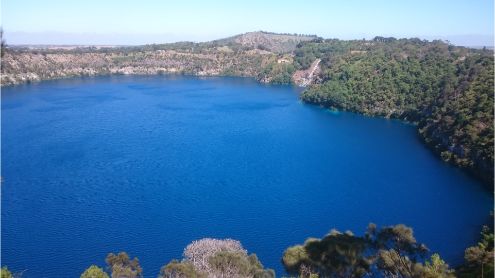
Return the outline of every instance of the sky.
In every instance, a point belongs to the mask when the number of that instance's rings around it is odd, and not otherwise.
[[[258,0],[243,1],[225,0],[214,1],[186,0],[133,0],[1,0],[1,23],[8,44],[41,44],[128,45],[182,41],[204,41],[222,38],[246,32],[263,30],[272,32],[314,34],[326,38],[354,39],[371,38],[375,36],[414,37],[448,40],[455,44],[473,46],[493,46],[494,35],[494,0],[328,0],[280,1]]]

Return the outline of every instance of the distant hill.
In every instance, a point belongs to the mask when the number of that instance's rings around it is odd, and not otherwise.
[[[309,41],[319,38],[315,35],[286,34],[273,33],[261,31],[256,32],[250,32],[238,35],[223,39],[213,41],[213,42],[221,45],[238,44],[244,46],[256,48],[272,52],[279,53],[286,53],[294,51],[299,43],[305,41]]]

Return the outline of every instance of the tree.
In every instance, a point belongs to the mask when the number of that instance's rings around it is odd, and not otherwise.
[[[322,239],[308,239],[304,245],[298,245],[288,248],[285,252],[282,261],[286,269],[289,273],[307,277],[313,274],[318,274],[324,277],[361,277],[370,271],[371,259],[364,254],[367,248],[367,243],[364,238],[354,236],[350,231],[343,233],[333,230]]]
[[[423,258],[427,250],[423,244],[418,243],[414,237],[412,229],[402,224],[377,229],[376,225],[370,224],[364,236],[356,236],[350,232],[343,233],[333,230],[321,239],[309,239],[302,245],[297,245],[289,248],[285,251],[282,261],[288,273],[298,275],[302,277],[310,277],[315,274],[324,277],[361,277],[380,273],[382,277],[408,277],[451,278],[453,272],[443,260],[436,254],[423,264]]]
[[[454,278],[455,276],[454,274],[454,270],[450,269],[448,265],[440,258],[439,254],[436,254],[436,253],[431,256],[430,261],[426,261],[422,271],[422,277],[427,278]]]
[[[11,272],[10,272],[6,266],[5,266],[1,268],[1,278],[13,278],[13,276]]]
[[[377,250],[377,266],[384,275],[388,277],[416,277],[421,270],[421,266],[418,262],[425,254],[427,250],[426,246],[417,242],[413,234],[413,229],[402,224],[383,228],[379,230],[376,229],[376,225],[370,223],[366,236],[372,247]]]
[[[304,269],[304,273],[311,272],[310,266],[312,263],[307,252],[306,251],[305,246],[301,245],[296,245],[286,249],[283,255],[282,262],[285,268],[288,273],[297,274],[301,274]],[[310,241],[308,239],[306,242]]]
[[[370,259],[365,256],[364,251],[366,250],[367,246],[365,239],[355,236],[350,232],[342,233],[336,230],[332,230],[328,235],[321,240],[315,240],[307,242],[305,247],[312,261],[318,261],[320,264],[320,268],[319,272],[324,276],[328,275],[340,277],[361,277],[369,272],[370,263]]]
[[[326,107],[352,111],[368,115],[399,118],[412,122],[418,123],[420,133],[426,143],[445,160],[467,169],[485,181],[491,187],[493,183],[494,173],[494,133],[493,129],[494,101],[493,85],[494,65],[493,51],[488,51],[456,47],[441,41],[428,42],[417,39],[400,39],[377,37],[370,41],[351,41],[329,40],[300,43],[294,53],[294,64],[298,69],[307,68],[316,57],[321,59],[321,83],[310,86],[299,96],[305,102]]]
[[[211,270],[208,275],[211,277],[238,277],[269,278],[275,277],[273,270],[265,270],[255,254],[252,254],[248,256],[242,252],[238,252],[220,251],[208,259]]]
[[[475,277],[494,277],[494,237],[493,230],[492,232],[488,226],[484,226],[481,233],[481,239],[479,243],[475,246],[470,247],[465,250],[465,261],[463,265],[459,267],[458,271],[459,277],[464,277],[468,278]]]
[[[160,273],[158,277],[161,278],[203,278],[207,276],[205,274],[197,271],[194,266],[191,262],[181,262],[174,260],[162,267]]]
[[[257,278],[268,278],[275,277],[273,270],[265,269],[255,254],[248,255],[248,251],[244,249],[239,241],[228,239],[223,240],[208,238],[194,241],[186,247],[183,254],[184,258],[181,262],[174,260],[161,268],[160,277],[167,278],[198,277],[218,277]]]
[[[137,258],[130,260],[130,258],[126,252],[121,252],[116,255],[113,253],[107,254],[106,262],[112,274],[111,273],[112,278],[133,278],[142,277],[142,269]]]
[[[95,265],[92,265],[84,271],[81,275],[80,278],[109,278],[108,274],[103,271],[104,270]]]

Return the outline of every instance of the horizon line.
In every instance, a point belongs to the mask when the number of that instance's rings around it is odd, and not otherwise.
[[[88,46],[86,47],[96,46],[100,47],[105,46],[109,47],[124,46],[141,46],[146,45],[169,44],[185,42],[192,43],[207,43],[251,33],[263,33],[279,35],[312,36],[324,39],[334,39],[350,41],[355,40],[371,40],[376,37],[392,37],[398,39],[413,39],[415,38],[428,41],[440,40],[458,46],[485,47],[494,47],[495,43],[495,38],[494,34],[461,34],[439,35],[411,35],[407,36],[403,35],[383,34],[379,35],[365,34],[356,34],[329,36],[322,36],[315,33],[311,34],[307,34],[284,32],[274,32],[263,30],[240,32],[233,34],[218,35],[215,39],[212,34],[186,34],[189,39],[174,33],[108,33],[84,32],[38,31],[40,32],[22,31],[6,31],[3,28],[3,39],[6,39],[7,46]],[[57,35],[66,36],[70,38],[56,37],[51,40],[58,40],[71,39],[75,42],[24,42],[25,38],[18,38],[24,36],[30,36],[32,35]],[[79,43],[77,37],[81,40],[89,36],[93,40],[103,39],[111,36],[110,40],[114,39],[121,40],[129,36],[140,37],[133,42],[120,43],[106,42],[101,42]],[[167,36],[170,40],[164,39],[152,42],[152,37],[162,37]],[[19,36],[13,43],[9,43],[9,35]],[[470,40],[479,41],[478,43],[466,43]],[[465,41],[459,44],[460,39]],[[198,39],[194,39],[191,37],[197,37]],[[480,40],[484,41],[481,44]]]

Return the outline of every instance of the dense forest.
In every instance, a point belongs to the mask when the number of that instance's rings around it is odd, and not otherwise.
[[[345,277],[436,278],[445,278],[458,277],[463,278],[494,277],[494,241],[493,228],[483,227],[479,243],[465,250],[465,262],[454,270],[437,253],[433,253],[423,244],[417,242],[412,229],[402,224],[378,228],[375,224],[370,223],[363,236],[357,236],[349,231],[343,233],[333,229],[321,239],[309,238],[303,244],[288,247],[283,254],[281,261],[289,275],[302,278]],[[264,267],[255,254],[249,254],[239,241],[228,239],[218,239],[207,238],[191,242],[184,250],[183,259],[173,260],[162,266],[158,278],[215,278],[219,277],[252,278],[275,278],[275,272]],[[93,264],[81,273],[81,278],[135,278],[150,277],[150,275],[144,276],[138,257],[131,259],[127,253],[121,252],[117,254],[109,253],[105,260],[106,264],[105,268]],[[20,277],[6,267],[2,267],[1,278]]]
[[[287,84],[294,82],[294,76],[320,60],[315,76],[301,95],[302,101],[327,108],[351,111],[367,115],[401,119],[417,124],[419,136],[444,160],[467,169],[493,187],[494,165],[494,140],[493,135],[494,105],[494,59],[492,50],[457,47],[445,42],[377,37],[372,40],[324,40],[315,36],[285,35],[257,32],[246,35],[205,43],[182,42],[170,44],[109,48],[82,47],[69,50],[13,48],[2,51],[2,85],[76,76],[111,74],[156,74],[173,73],[203,75],[229,75],[254,77],[265,83]],[[493,232],[491,228],[483,228],[479,244],[465,249],[465,264],[453,269],[446,264],[438,254],[432,253],[415,239],[411,228],[401,225],[379,228],[372,224],[362,237],[349,232],[332,231],[320,239],[309,239],[303,244],[289,247],[283,255],[282,263],[289,274],[300,277],[359,277],[376,275],[391,277],[493,277]],[[187,245],[182,259],[169,262],[161,269],[159,277],[274,277],[274,272],[264,267],[255,254],[249,254],[238,241],[231,240],[204,239]],[[131,259],[126,253],[111,254],[106,259],[107,267],[90,266],[80,277],[144,277],[138,258]],[[5,266],[1,271],[1,278],[14,276]]]
[[[240,76],[253,77],[264,83],[310,85],[301,95],[302,101],[329,108],[351,111],[373,116],[396,118],[416,123],[421,137],[442,159],[468,170],[492,186],[494,174],[493,108],[494,84],[494,59],[492,50],[460,47],[439,40],[430,42],[418,39],[401,39],[377,37],[372,40],[350,40],[324,39],[311,35],[277,34],[266,32],[253,32],[204,43],[183,42],[126,47],[78,47],[66,49],[54,48],[37,49],[14,47],[2,52],[2,85],[15,84],[50,79],[108,74],[186,74],[208,76]],[[314,75],[308,76],[315,61],[322,61],[315,67]]]
[[[315,59],[321,59],[321,78],[300,96],[303,101],[331,108],[356,112],[368,115],[403,119],[418,124],[419,133],[428,145],[441,155],[442,159],[468,169],[491,185],[493,181],[493,126],[494,66],[493,51],[484,49],[480,50],[457,47],[441,41],[428,42],[417,39],[400,39],[378,37],[371,41],[361,40],[351,41],[329,40],[318,40],[300,43],[295,51],[294,65],[298,68],[306,68]]]

